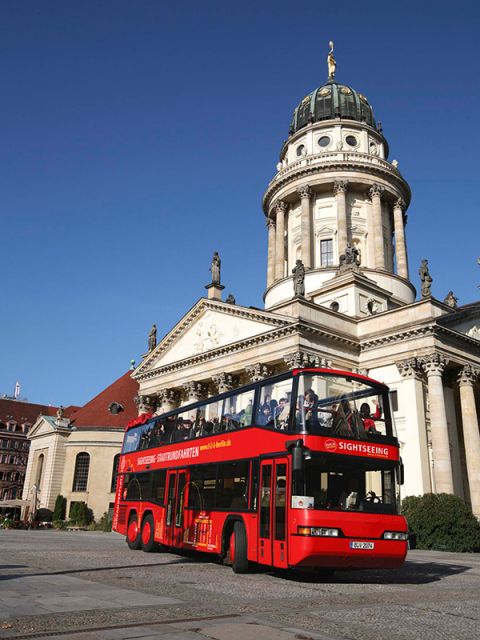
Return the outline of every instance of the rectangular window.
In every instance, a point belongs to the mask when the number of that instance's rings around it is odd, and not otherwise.
[[[234,395],[225,399],[224,404],[222,420],[222,430],[226,431],[248,426],[252,425],[253,413],[254,390],[252,390],[239,394]]]
[[[391,390],[390,393],[390,398],[392,411],[394,412],[398,411],[398,391],[396,390]]]
[[[281,541],[285,540],[285,536],[286,530],[285,526],[286,514],[286,495],[287,487],[286,464],[278,464],[276,467],[275,503],[275,540],[279,540]]]
[[[216,465],[210,464],[206,465],[196,466],[191,468],[189,498],[188,506],[197,509],[204,510],[202,509],[214,508],[215,504],[216,476]]]
[[[218,465],[217,476],[217,483],[215,507],[227,509],[246,509],[248,504],[248,489],[249,463],[246,461],[232,462]]]
[[[260,538],[270,538],[270,519],[271,497],[271,481],[272,469],[271,465],[264,465],[261,470],[261,483],[260,506]]]
[[[284,429],[288,428],[289,421],[292,390],[292,378],[285,380],[263,385],[260,390],[259,406],[258,404],[256,424],[260,426],[266,426],[278,429]]]
[[[320,240],[320,266],[331,266],[334,264],[333,247],[333,239]]]
[[[166,481],[166,470],[157,470],[152,473],[152,501],[163,505],[164,500]]]
[[[125,482],[124,486],[127,491],[126,496],[126,500],[151,500],[151,474],[147,472],[148,473],[127,474],[125,477]]]

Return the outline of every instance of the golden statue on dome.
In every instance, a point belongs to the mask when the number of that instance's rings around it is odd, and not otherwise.
[[[328,70],[329,76],[328,80],[332,80],[335,78],[336,62],[334,56],[334,45],[333,41],[330,41],[329,44],[330,50],[327,57]]]

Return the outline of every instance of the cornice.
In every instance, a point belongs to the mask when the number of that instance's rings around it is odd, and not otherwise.
[[[259,321],[267,323],[274,326],[284,326],[291,322],[291,318],[280,318],[270,313],[259,310],[255,310],[244,307],[228,305],[222,302],[218,302],[202,298],[184,317],[160,342],[154,350],[149,354],[135,370],[132,374],[132,378],[140,380],[140,375],[143,374],[150,364],[168,350],[171,345],[180,337],[184,334],[201,314],[209,310],[250,320]]]
[[[307,166],[301,166],[296,169],[293,168],[290,172],[283,177],[277,180],[273,179],[268,185],[262,200],[262,204],[265,215],[268,215],[272,203],[278,196],[276,195],[279,190],[289,183],[302,177],[310,177],[317,173],[320,176],[328,171],[342,171],[355,170],[368,175],[373,181],[374,176],[384,178],[395,185],[408,206],[411,199],[411,191],[409,185],[401,175],[395,173],[394,166],[390,169],[379,165],[370,164],[352,159],[346,160],[332,160],[330,161],[314,163]],[[399,193],[390,193],[395,200],[399,198]],[[331,178],[332,185],[338,178]],[[349,182],[355,182],[351,177]],[[366,185],[370,184],[366,179]],[[316,184],[311,182],[311,185]]]
[[[480,349],[477,340],[471,338],[465,334],[451,330],[435,323],[430,324],[410,329],[385,336],[379,335],[377,337],[364,341],[360,343],[360,351],[362,352],[370,350],[386,344],[392,344],[415,338],[429,336],[440,337],[444,336],[452,339],[455,341],[468,344],[476,347],[480,356]]]

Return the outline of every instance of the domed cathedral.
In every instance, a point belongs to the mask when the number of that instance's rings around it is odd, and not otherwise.
[[[222,301],[221,258],[215,251],[206,296],[201,298],[157,344],[155,325],[150,333],[147,354],[132,374],[139,384],[139,411],[160,413],[270,375],[302,366],[320,366],[363,373],[390,386],[392,406],[406,472],[403,495],[444,492],[457,494],[470,503],[475,514],[480,516],[480,438],[478,424],[480,353],[480,302],[459,307],[453,291],[437,300],[432,294],[432,280],[426,259],[418,272],[421,291],[419,299],[410,280],[405,232],[406,213],[412,194],[394,159],[390,162],[388,143],[367,97],[337,80],[332,44],[328,56],[328,81],[303,98],[293,114],[287,141],[283,144],[275,176],[268,185],[262,201],[268,229],[268,267],[264,310],[237,304],[232,294]]]
[[[373,110],[366,97],[349,86],[337,83],[332,49],[329,56],[329,77],[328,82],[304,97],[294,112],[288,139],[282,147],[276,174],[268,186],[263,199],[263,205],[268,227],[268,269],[265,305],[267,309],[274,309],[292,297],[293,268],[300,259],[305,269],[305,296],[316,303],[352,317],[361,318],[376,312],[386,311],[414,301],[416,292],[409,279],[405,232],[406,210],[410,201],[410,188],[398,170],[396,161],[388,162],[389,148],[380,124],[375,122]]]

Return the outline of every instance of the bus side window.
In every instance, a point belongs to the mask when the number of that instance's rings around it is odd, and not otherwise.
[[[255,510],[257,509],[258,483],[259,465],[259,460],[253,460],[251,466],[251,480],[250,505],[250,509]]]

